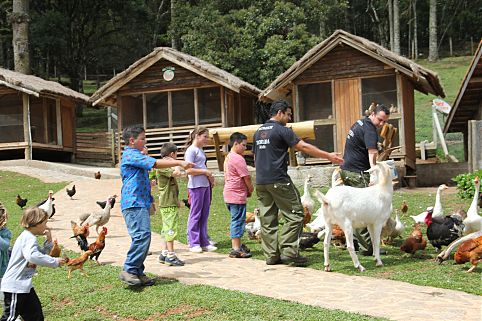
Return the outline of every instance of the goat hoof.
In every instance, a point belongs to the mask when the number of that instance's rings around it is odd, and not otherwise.
[[[358,268],[360,272],[364,272],[365,270],[365,268],[361,265],[359,265]]]
[[[327,272],[331,272],[331,269],[329,265],[328,265],[324,267],[324,271]]]
[[[377,262],[376,265],[378,267],[382,267],[383,265],[384,264],[380,261],[381,262]]]

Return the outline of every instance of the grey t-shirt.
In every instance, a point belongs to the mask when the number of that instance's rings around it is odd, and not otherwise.
[[[268,120],[265,124],[258,128],[254,135],[253,144],[253,152],[255,155],[256,179],[256,184],[270,184],[280,182],[290,182],[287,172],[288,162],[289,161],[288,148],[297,144],[301,140],[296,135],[291,128],[288,128],[273,120]]]

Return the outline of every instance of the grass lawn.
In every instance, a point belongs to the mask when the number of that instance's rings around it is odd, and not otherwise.
[[[72,279],[68,280],[66,268],[55,269],[40,267],[33,281],[36,291],[40,298],[46,320],[55,321],[80,320],[119,320],[123,321],[168,319],[173,320],[332,320],[384,320],[341,311],[331,310],[280,300],[202,285],[188,286],[171,279],[160,279],[155,286],[136,290],[125,286],[117,279],[121,268],[108,265],[99,266],[92,262],[86,262],[89,278],[81,277],[77,271],[73,273]],[[49,188],[56,192],[63,189],[67,183],[48,184],[27,176],[0,170],[0,200],[7,208],[9,215],[8,227],[13,233],[15,238],[21,233],[22,229],[19,224],[22,211],[15,203],[15,196],[18,194],[29,199],[28,205],[33,205],[46,197]],[[79,253],[69,252],[69,257],[76,257]]]

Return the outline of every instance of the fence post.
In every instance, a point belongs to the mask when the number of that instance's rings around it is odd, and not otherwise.
[[[482,121],[470,120],[468,123],[468,153],[469,171],[473,172],[482,168]]]
[[[111,152],[112,162],[112,166],[115,167],[116,163],[116,143],[115,130],[113,129],[110,130],[111,140]]]

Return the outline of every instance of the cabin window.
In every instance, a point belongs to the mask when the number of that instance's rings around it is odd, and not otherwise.
[[[335,150],[334,139],[334,125],[316,125],[315,128],[315,140],[310,140],[309,142],[314,145],[323,150],[328,151],[333,151]]]
[[[7,94],[2,97],[2,104],[0,110],[0,130],[2,134],[0,137],[0,143],[19,142],[24,142],[23,121],[23,108],[22,95],[12,94]]]
[[[45,117],[47,118],[47,129],[46,127],[47,134],[46,139],[47,137],[47,143],[56,145],[58,144],[57,139],[58,139],[57,134],[57,118],[56,105],[56,101],[52,99],[45,98],[44,102],[45,106],[44,112],[46,113]]]
[[[195,123],[194,97],[194,91],[192,90],[172,91],[172,114],[173,126],[194,125]]]
[[[388,123],[392,125],[396,128],[397,128],[397,132],[394,137],[392,141],[392,147],[395,147],[400,145],[399,137],[400,127],[400,123],[399,119],[390,119],[389,118]],[[396,150],[395,152],[397,152]]]
[[[397,106],[397,90],[396,79],[395,75],[381,77],[367,78],[362,79],[362,99],[361,114],[363,115],[364,111],[370,106],[372,102],[379,104],[383,104],[389,108],[393,103],[393,106]]]
[[[122,107],[121,111],[122,115],[122,126],[125,127],[136,125],[143,126],[143,112],[142,114],[143,107],[142,94],[137,96],[121,96],[122,102]]]
[[[202,88],[197,90],[198,105],[199,115],[199,124],[219,123],[222,121],[221,116],[221,112],[220,87],[214,87],[212,88]]]
[[[302,85],[298,85],[299,105],[299,113],[300,121],[320,119],[329,119],[333,118],[332,93],[331,82],[326,82],[322,83],[318,83]]]
[[[162,92],[160,93],[150,94],[146,94],[147,121],[147,128],[159,128],[168,127],[169,123],[168,114],[168,92]]]

